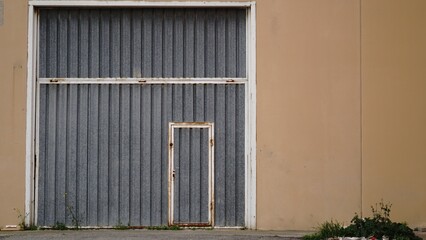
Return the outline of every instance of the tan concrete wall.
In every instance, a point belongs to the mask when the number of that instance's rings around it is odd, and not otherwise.
[[[382,199],[393,203],[391,214],[395,220],[406,221],[412,226],[426,226],[426,187],[426,79],[426,1],[420,0],[362,0],[362,74],[363,138],[363,208],[365,213],[370,213],[369,206]]]
[[[25,119],[26,97],[26,74],[27,40],[27,0],[4,0],[4,12],[3,25],[0,25],[0,228],[7,224],[18,224],[18,214],[13,208],[19,209],[23,214],[24,210],[25,186]]]
[[[355,0],[342,1],[338,0],[267,0],[258,2],[257,21],[257,72],[257,119],[258,123],[257,130],[257,168],[257,211],[258,229],[311,229],[323,221],[331,218],[349,221],[354,212],[361,210],[360,104],[360,22],[359,1]]]

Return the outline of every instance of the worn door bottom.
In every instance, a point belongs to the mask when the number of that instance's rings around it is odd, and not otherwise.
[[[210,122],[170,122],[169,125],[169,212],[168,226],[193,227],[210,227],[214,226],[214,124]],[[193,213],[200,214],[198,219],[192,218],[188,212],[186,217],[181,218],[180,211],[181,208],[179,194],[175,195],[175,184],[180,185],[180,180],[181,176],[186,176],[198,172],[198,171],[191,172],[188,167],[188,172],[181,172],[180,168],[182,167],[179,159],[186,159],[188,165],[192,161],[187,159],[197,160],[200,164],[199,169],[199,181],[201,181],[201,172],[206,173],[205,184],[206,189],[205,196],[204,209],[206,214],[204,220],[201,216],[202,207]],[[193,130],[192,134],[199,137],[194,137],[194,150],[197,146],[199,152],[188,150],[192,142],[190,135]],[[201,196],[195,204],[202,205]],[[201,131],[206,131],[202,142]],[[201,161],[205,166],[204,171],[201,171]],[[201,149],[201,145],[205,145],[204,152]],[[189,206],[185,204],[187,212],[189,210]],[[175,210],[179,210],[177,213],[175,217]],[[186,151],[182,150],[186,147]],[[179,191],[183,191],[179,187]],[[184,202],[188,202],[187,198]],[[187,184],[190,183],[188,179]],[[182,194],[186,196],[188,194]]]

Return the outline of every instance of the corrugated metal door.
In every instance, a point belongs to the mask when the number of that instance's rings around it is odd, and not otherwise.
[[[245,83],[200,84],[192,78],[207,78],[213,80],[222,77],[246,78],[245,9],[41,9],[40,11],[37,133],[37,158],[36,221],[39,226],[51,226],[58,222],[71,225],[76,218],[82,226],[113,226],[117,225],[146,226],[167,225],[168,218],[168,123],[173,122],[214,122],[216,135],[214,187],[215,203],[214,221],[216,226],[244,226],[245,98]],[[133,79],[140,78],[187,78],[186,83],[147,84]]]
[[[169,225],[195,226],[212,226],[214,217],[214,203],[213,196],[214,182],[213,178],[214,160],[213,150],[214,144],[213,123],[170,123],[169,134],[169,146],[170,150],[169,169],[170,188],[169,193],[170,204],[169,209]]]

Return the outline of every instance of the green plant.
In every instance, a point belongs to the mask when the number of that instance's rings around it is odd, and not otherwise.
[[[151,226],[145,227],[145,229],[152,230],[182,230],[182,228],[180,226],[176,225],[166,226],[168,225],[163,225],[161,226]]]
[[[19,224],[18,224],[21,230],[37,230],[38,228],[37,226],[30,224],[32,225],[26,225],[25,223],[27,216],[28,218],[28,213],[24,214],[22,214],[20,210],[16,208],[12,209],[16,211],[18,216],[17,216],[19,220]]]
[[[71,217],[72,222],[73,226],[73,229],[78,230],[80,230],[81,226],[81,221],[77,214],[74,210],[73,206],[67,204],[66,208]],[[65,192],[64,195],[65,201],[67,201],[67,192]]]
[[[344,228],[342,224],[337,221],[331,220],[332,221],[327,221],[323,223],[318,227],[317,228],[318,231],[316,233],[304,236],[303,239],[306,240],[315,240],[331,238],[335,238],[339,237],[344,236]]]
[[[28,214],[23,215],[19,209],[15,208],[12,209],[17,213],[19,221],[19,224],[18,224],[21,230],[23,230],[24,229],[26,225],[25,224],[26,216],[27,218]]]
[[[51,229],[56,230],[66,230],[68,229],[66,225],[64,223],[60,222],[56,222],[52,227]]]
[[[303,240],[316,240],[340,237],[361,237],[381,239],[385,236],[390,239],[403,240],[420,240],[422,239],[415,235],[412,229],[408,227],[406,223],[391,222],[390,215],[392,205],[389,203],[384,203],[383,200],[371,208],[373,217],[362,218],[357,214],[352,218],[351,223],[348,227],[344,228],[340,223],[331,221],[332,222],[326,222],[321,225],[316,233],[304,236]]]
[[[30,224],[32,225],[25,225],[24,230],[35,231],[33,230],[38,230],[39,229],[38,226],[34,225]]]
[[[118,225],[114,226],[114,229],[117,230],[126,230],[131,228],[127,225],[120,224],[122,223],[120,222],[119,221]]]
[[[73,225],[75,230],[80,230],[80,220],[77,215],[73,210],[73,207],[71,206],[67,206],[67,209],[71,216]]]
[[[384,203],[383,200],[376,205],[371,207],[373,218],[361,218],[356,214],[351,221],[351,225],[346,228],[346,236],[367,237],[383,238],[383,236],[393,239],[420,240],[421,238],[417,237],[414,233],[412,229],[408,227],[405,223],[391,222],[390,215],[392,204],[388,203]]]
[[[211,227],[191,227],[187,228],[184,229],[186,229],[195,231],[196,230],[212,230],[215,228]]]

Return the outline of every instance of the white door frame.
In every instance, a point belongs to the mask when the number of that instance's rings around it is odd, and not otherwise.
[[[208,193],[208,219],[207,226],[214,226],[214,123],[208,122],[170,122],[168,131],[169,155],[169,165],[168,174],[169,172],[168,182],[169,210],[168,221],[169,225],[175,225],[174,218],[174,183],[175,185],[174,152],[175,147],[174,144],[174,129],[192,129],[196,128],[201,129],[208,129]],[[195,224],[188,223],[187,226],[195,226]],[[176,225],[185,225],[185,223],[181,224],[179,223]]]
[[[52,0],[48,1],[38,0],[30,0],[28,11],[28,44],[27,77],[26,146],[26,166],[25,173],[26,177],[25,206],[25,223],[28,225],[36,223],[36,217],[35,207],[37,198],[35,189],[37,176],[37,170],[35,167],[35,161],[37,156],[36,137],[36,108],[37,96],[36,85],[38,64],[37,60],[38,52],[38,17],[37,8],[42,7],[65,7],[69,6],[76,7],[201,7],[212,8],[212,7],[243,8],[247,8],[247,55],[246,63],[247,69],[247,77],[245,101],[245,193],[245,227],[252,229],[256,229],[256,2],[206,2],[202,1],[194,2],[190,1],[184,2],[165,1],[161,2],[117,1],[84,1]]]

